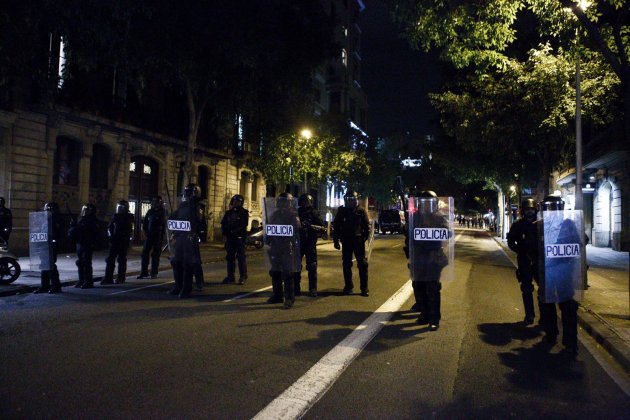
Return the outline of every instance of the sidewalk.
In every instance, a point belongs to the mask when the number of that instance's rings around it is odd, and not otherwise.
[[[18,258],[22,271],[18,279],[13,284],[0,286],[0,297],[31,292],[40,285],[40,270],[30,271],[29,256]],[[58,254],[57,265],[62,286],[71,286],[77,282],[77,268],[75,263],[77,258],[75,253]],[[208,242],[200,244],[201,257],[204,263],[223,261],[225,257],[225,251],[223,243]],[[127,262],[127,275],[128,279],[134,278],[140,274],[142,245],[129,247]],[[107,250],[93,252],[93,274],[95,283],[100,281],[104,275],[106,266],[105,259],[108,254]],[[164,251],[160,260],[159,271],[172,270],[168,257],[168,251]]]
[[[629,253],[616,251],[609,248],[599,248],[587,245],[586,250],[588,269],[587,274],[588,288],[584,293],[578,312],[578,321],[582,328],[586,331],[614,357],[626,370],[630,372],[630,336]],[[507,241],[491,236],[502,247],[514,262],[516,261],[515,253],[508,248]]]

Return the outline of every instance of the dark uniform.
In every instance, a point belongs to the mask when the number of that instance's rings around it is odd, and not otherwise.
[[[129,211],[129,203],[125,200],[121,200],[117,205],[116,211],[108,227],[108,232],[110,239],[110,245],[109,254],[106,260],[106,268],[104,277],[100,284],[113,284],[113,274],[116,260],[118,263],[118,270],[116,280],[116,284],[124,283],[126,278],[127,256],[130,240],[133,231],[134,217]]]
[[[324,224],[318,212],[313,206],[313,198],[307,194],[303,194],[298,201],[299,206],[298,213],[301,224],[300,235],[300,262],[305,256],[306,262],[306,269],[308,273],[309,285],[309,296],[313,297],[317,297],[317,249],[316,245],[319,234],[324,230]],[[301,295],[301,271],[295,274],[295,295]]]
[[[333,222],[334,230],[333,235],[334,245],[336,249],[340,248],[340,240],[342,247],[342,263],[344,279],[344,285],[343,294],[350,294],[353,292],[352,270],[352,260],[354,255],[356,259],[359,272],[360,284],[361,292],[362,296],[369,296],[368,281],[368,264],[366,259],[365,242],[369,237],[370,231],[369,219],[366,210],[358,205],[358,194],[350,192],[344,198],[345,202],[345,206],[340,206]]]
[[[152,200],[152,206],[147,212],[143,221],[142,227],[145,237],[141,258],[141,272],[138,279],[149,277],[153,278],[157,277],[164,236],[166,225],[166,217],[161,196],[157,197]],[[151,270],[149,275],[149,261],[151,257]]]
[[[168,224],[171,237],[168,242],[171,244],[171,255],[170,260],[173,271],[175,286],[168,293],[171,295],[178,295],[181,299],[189,296],[192,289],[192,281],[196,270],[196,266],[201,264],[199,248],[199,232],[200,226],[198,197],[200,188],[193,184],[189,184],[185,189],[182,197],[182,201],[178,209],[170,215]]]
[[[271,266],[269,274],[272,280],[273,295],[268,301],[268,303],[276,303],[283,302],[284,296],[284,306],[287,310],[294,305],[295,297],[295,274],[298,270],[300,249],[295,236],[291,237],[273,236],[267,235],[266,240],[269,246],[268,255]],[[301,226],[298,215],[293,203],[293,196],[286,192],[279,195],[276,199],[276,209],[266,222],[269,225],[289,225],[299,230]]]
[[[429,324],[429,329],[433,331],[438,330],[441,317],[441,285],[440,280],[442,271],[448,264],[448,258],[444,252],[442,241],[430,240],[419,240],[414,242],[413,262],[412,285],[416,302],[413,308],[421,313],[417,321],[418,325]],[[438,196],[432,191],[423,191],[419,196],[418,213],[414,215],[413,228],[435,228],[450,229],[445,216],[437,211],[438,207]],[[410,232],[406,232],[406,241],[405,252],[410,259],[408,242],[413,239],[408,237]]]
[[[538,256],[537,237],[537,227],[535,223],[536,211],[536,206],[533,199],[523,200],[521,207],[522,217],[512,225],[507,236],[508,247],[517,254],[518,269],[516,271],[517,280],[519,281],[525,313],[524,324],[529,325],[533,323],[535,316],[533,294],[534,288],[533,281],[538,282],[536,269]]]
[[[61,236],[61,223],[59,215],[59,205],[55,202],[45,203],[44,210],[51,213],[51,218],[50,235],[48,239],[49,243],[50,261],[50,269],[41,271],[40,280],[41,278],[41,286],[33,292],[35,293],[45,293],[47,292],[52,294],[61,292],[61,287],[58,269],[56,264],[58,248],[58,242]]]
[[[563,300],[558,303],[560,309],[563,329],[562,343],[565,347],[565,351],[569,354],[574,355],[578,353],[577,336],[577,314],[578,304],[573,298],[573,287],[572,280],[576,274],[572,272],[575,266],[571,264],[568,258],[554,258],[545,264],[543,281],[539,304],[541,315],[541,324],[545,332],[543,343],[549,346],[555,345],[559,333],[557,323],[556,303],[543,303],[546,287],[554,287],[558,296],[564,296]],[[562,244],[573,243],[581,243],[580,236],[573,220],[564,220],[561,225],[556,243]],[[563,210],[565,205],[559,196],[547,196],[541,204],[542,210]],[[538,220],[537,224],[541,224],[538,234],[542,236],[542,222]]]
[[[92,204],[87,204],[83,206],[80,219],[76,222],[72,222],[68,231],[68,237],[75,241],[76,246],[78,274],[79,280],[74,287],[85,289],[93,287],[93,268],[92,263],[93,251],[99,236],[98,228],[98,224],[95,213],[97,208]]]
[[[5,207],[5,199],[2,197],[0,197],[0,237],[4,242],[8,243],[9,239],[12,229],[12,213],[9,209]]]
[[[246,233],[248,224],[249,212],[242,207],[244,200],[241,195],[235,195],[230,202],[230,208],[224,215],[221,222],[221,228],[225,243],[227,267],[227,276],[222,283],[235,283],[235,260],[238,259],[239,279],[239,284],[243,284],[248,280],[245,247]]]

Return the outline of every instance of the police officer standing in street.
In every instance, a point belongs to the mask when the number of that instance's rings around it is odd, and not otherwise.
[[[555,345],[559,332],[557,322],[556,302],[560,308],[562,327],[562,343],[565,347],[564,352],[572,356],[576,356],[578,351],[577,336],[577,314],[578,304],[574,298],[576,292],[581,286],[581,261],[578,255],[563,257],[545,255],[541,260],[540,274],[541,280],[540,302],[541,324],[545,332],[542,344],[548,347]],[[583,240],[574,220],[565,217],[563,213],[564,207],[564,202],[559,196],[546,196],[541,204],[541,213],[542,219],[536,223],[542,223],[538,231],[543,236],[541,243],[545,252],[548,244],[551,249],[556,245],[574,245],[579,247],[579,252],[584,252],[583,248],[586,243],[586,238]],[[547,230],[555,230],[557,236],[552,243],[552,238],[544,238]]]
[[[0,197],[0,238],[7,244],[12,230],[12,214],[11,210],[5,207],[5,201],[4,197]]]
[[[538,278],[536,271],[538,255],[538,248],[536,240],[537,236],[536,213],[536,204],[534,200],[530,198],[523,200],[521,207],[521,218],[512,224],[509,232],[507,238],[508,245],[511,250],[517,253],[517,258],[518,268],[516,272],[517,279],[520,284],[525,313],[524,324],[529,325],[534,322],[535,315],[533,294],[534,288],[533,280]]]
[[[298,201],[298,213],[301,224],[300,235],[300,262],[305,256],[309,284],[308,288],[310,297],[317,297],[317,252],[316,245],[319,234],[325,231],[324,224],[317,210],[313,206],[313,197],[309,194],[302,194]],[[299,296],[301,293],[301,271],[295,274],[295,295]]]
[[[49,250],[50,266],[48,270],[42,270],[40,276],[41,284],[39,288],[34,291],[35,294],[44,293],[48,293],[53,294],[61,292],[61,286],[58,269],[56,264],[58,248],[58,242],[61,236],[61,224],[59,212],[59,205],[55,202],[47,202],[44,206],[44,211],[49,212],[51,215],[50,221],[51,225],[49,231],[50,233],[48,238]]]
[[[300,239],[299,230],[301,226],[296,207],[295,200],[289,192],[283,192],[274,200],[265,197],[265,224],[266,233],[267,259],[272,283],[273,295],[269,298],[268,303],[284,303],[284,308],[289,310],[295,303],[295,275],[300,267]],[[281,229],[286,229],[286,233],[273,233],[273,227]]]
[[[166,225],[166,217],[162,197],[158,196],[151,201],[151,207],[147,212],[143,220],[142,229],[145,235],[145,239],[141,257],[141,274],[136,278],[140,279],[149,277],[156,278],[158,271],[162,247]],[[151,257],[151,270],[149,274],[149,261]]]
[[[180,205],[177,210],[170,215],[167,224],[169,232],[169,246],[171,254],[170,260],[176,285],[167,293],[171,295],[177,295],[181,298],[185,298],[190,295],[192,288],[192,282],[195,271],[197,265],[201,264],[199,249],[199,236],[200,222],[198,210],[200,190],[196,184],[190,184],[185,187]]]
[[[370,233],[370,225],[367,213],[365,209],[359,206],[358,193],[349,190],[344,197],[344,205],[339,207],[333,222],[334,229],[333,236],[334,245],[335,249],[342,249],[342,262],[344,281],[344,285],[343,294],[348,295],[353,294],[352,267],[353,254],[356,259],[359,272],[361,295],[366,297],[369,296],[368,281],[368,265],[366,257],[365,242],[369,237]]]
[[[116,260],[118,263],[118,271],[115,283],[120,284],[124,283],[126,278],[127,256],[130,240],[134,226],[134,217],[129,211],[129,203],[125,200],[120,200],[116,207],[116,212],[109,224],[108,229],[108,233],[110,240],[110,245],[109,254],[106,260],[106,266],[105,275],[100,285],[113,284],[113,274]]]
[[[237,194],[232,197],[229,204],[229,208],[224,215],[221,222],[221,228],[224,240],[226,252],[227,270],[227,276],[223,281],[224,284],[231,283],[235,283],[235,260],[238,259],[239,279],[239,284],[245,284],[247,280],[247,269],[245,247],[246,234],[249,216],[249,212],[243,208],[244,200],[243,195]]]
[[[416,322],[421,325],[428,324],[430,331],[436,331],[439,327],[439,323],[441,319],[441,284],[442,272],[449,263],[449,259],[445,252],[452,238],[452,232],[449,225],[449,209],[445,215],[439,211],[439,200],[434,191],[422,191],[416,198],[410,198],[411,205],[408,205],[409,219],[409,233],[406,239],[407,245],[405,249],[409,259],[412,278],[412,284],[416,301],[415,309],[421,313]]]
[[[79,280],[75,285],[76,288],[87,289],[93,287],[93,269],[92,262],[93,252],[98,236],[98,225],[96,217],[96,207],[92,203],[87,203],[82,208],[80,217],[78,221],[73,220],[70,225],[68,232],[68,237],[73,240],[76,244],[78,275]]]

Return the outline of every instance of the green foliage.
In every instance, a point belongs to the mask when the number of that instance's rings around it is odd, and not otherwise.
[[[251,162],[252,167],[262,172],[269,183],[286,184],[293,182],[300,182],[306,177],[310,183],[330,182],[337,185],[352,178],[366,176],[370,170],[363,152],[353,149],[333,135],[312,136],[309,140],[295,134],[272,137],[263,147],[263,153],[259,156],[254,157]]]

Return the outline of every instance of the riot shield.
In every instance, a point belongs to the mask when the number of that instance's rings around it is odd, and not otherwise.
[[[370,220],[370,232],[368,240],[368,245],[366,255],[366,260],[369,262],[373,248],[375,235],[375,222],[374,220]]]
[[[199,243],[199,238],[197,228],[197,224],[195,220],[196,214],[190,209],[188,204],[183,203],[177,211],[170,215],[167,221],[167,239],[171,262],[181,262],[185,264],[196,264],[200,262],[198,249]]]
[[[29,254],[31,270],[37,270],[46,271],[51,269],[52,265],[52,255],[50,239],[52,232],[52,216],[51,212],[45,211],[33,212],[29,213]]]
[[[270,271],[291,272],[299,272],[301,269],[300,246],[300,239],[299,230],[300,224],[297,209],[297,199],[293,199],[289,200],[284,197],[271,198],[266,196],[263,200],[263,223],[264,251],[266,268]]]
[[[412,281],[445,281],[454,279],[454,206],[452,197],[439,197],[436,204],[434,199],[414,197],[408,199],[409,259]]]
[[[545,303],[558,303],[570,300],[581,300],[583,288],[581,256],[584,252],[583,217],[581,210],[554,210],[552,211],[544,211],[538,216],[539,248],[539,259],[538,263],[540,295]]]

